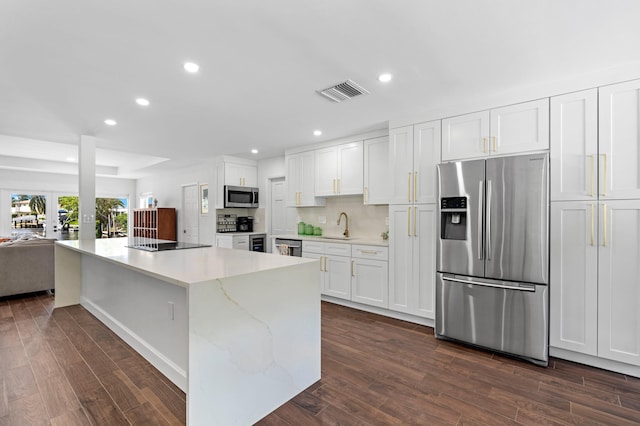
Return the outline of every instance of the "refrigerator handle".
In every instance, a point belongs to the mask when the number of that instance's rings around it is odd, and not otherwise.
[[[483,188],[484,181],[480,179],[479,184],[479,198],[478,219],[478,245],[477,249],[478,255],[478,260],[483,260],[482,232],[483,225],[482,222]]]
[[[486,239],[487,251],[486,255],[488,261],[491,261],[491,254],[492,250],[491,243],[491,214],[492,184],[491,180],[487,180],[487,187],[486,216]]]

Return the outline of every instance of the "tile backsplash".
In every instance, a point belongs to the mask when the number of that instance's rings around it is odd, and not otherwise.
[[[388,215],[388,205],[364,205],[362,195],[350,196],[329,197],[326,201],[326,206],[322,207],[317,207],[297,208],[296,211],[299,221],[322,227],[324,236],[340,236],[344,231],[345,225],[343,217],[341,221],[341,225],[337,225],[337,221],[341,212],[347,213],[349,220],[349,226],[350,236],[354,238],[379,238],[381,233],[388,230],[388,226],[386,222]],[[321,223],[322,218],[326,218],[326,223]]]

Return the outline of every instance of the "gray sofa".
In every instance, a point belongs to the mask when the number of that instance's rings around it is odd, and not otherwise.
[[[0,297],[5,296],[54,289],[54,259],[55,239],[32,239],[7,242],[0,244]]]

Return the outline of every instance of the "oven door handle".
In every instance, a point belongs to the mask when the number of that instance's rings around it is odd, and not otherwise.
[[[442,278],[444,281],[457,282],[455,283],[469,284],[481,286],[511,290],[536,292],[535,285],[525,284],[513,285],[497,284],[489,283],[467,280],[460,279],[447,277],[443,276]]]

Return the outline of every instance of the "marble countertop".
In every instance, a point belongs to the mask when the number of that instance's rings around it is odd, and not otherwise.
[[[306,241],[317,241],[331,243],[353,244],[364,245],[382,246],[387,247],[388,245],[388,240],[384,240],[380,237],[376,238],[372,237],[363,237],[361,238],[357,237],[345,239],[341,236],[315,236],[291,234],[286,234],[284,235],[274,235],[270,238],[278,238],[299,240]]]
[[[91,240],[57,241],[55,244],[86,254],[104,259],[108,261],[183,287],[187,287],[191,284],[259,272],[314,261],[309,259],[248,251],[209,247],[151,252],[128,247],[128,238],[118,238]]]

